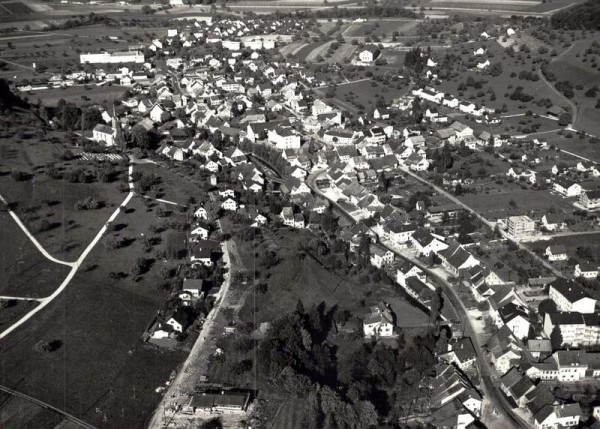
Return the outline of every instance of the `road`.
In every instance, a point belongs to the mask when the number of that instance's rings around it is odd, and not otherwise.
[[[214,323],[222,307],[229,305],[227,298],[231,283],[231,278],[234,268],[232,264],[233,242],[229,240],[223,243],[223,261],[228,270],[224,276],[224,281],[217,294],[214,306],[207,317],[194,344],[190,353],[173,381],[165,393],[155,411],[147,427],[151,429],[159,429],[167,426],[176,416],[172,416],[166,421],[166,411],[176,404],[181,404],[179,397],[187,400],[197,384],[201,375],[206,374],[210,352],[211,339],[221,334],[216,330],[220,327]],[[222,231],[220,221],[217,221],[220,230]]]
[[[15,396],[33,403],[41,407],[52,411],[58,414],[81,427],[89,429],[95,429],[95,427],[64,411],[44,402],[32,397],[5,386],[0,385],[0,391],[4,392],[13,396]]]
[[[102,227],[94,238],[84,250],[75,262],[67,262],[58,260],[50,255],[48,253],[33,236],[14,212],[9,209],[8,211],[11,216],[43,255],[50,260],[57,263],[72,267],[67,276],[56,290],[49,296],[41,300],[40,304],[9,327],[0,334],[0,339],[5,337],[25,323],[48,305],[63,292],[77,273],[84,260],[97,244],[100,240],[107,229],[107,225],[112,222],[127,205],[134,195],[134,187],[132,179],[133,167],[133,163],[129,163],[128,180],[130,191],[122,203],[116,209]],[[7,201],[0,197],[5,206]]]
[[[483,223],[491,229],[494,230],[496,225],[481,215],[469,206],[442,188],[432,183],[406,168],[401,168],[401,170],[415,179],[428,186],[454,203],[460,206],[472,214]],[[500,230],[501,235],[507,240],[513,242],[518,248],[523,250],[530,254],[534,259],[555,275],[562,278],[562,273],[552,266],[550,263],[539,256],[525,245],[518,240],[508,234],[504,231]]]
[[[511,406],[498,387],[493,382],[490,376],[493,372],[489,361],[482,351],[483,349],[477,334],[467,310],[452,284],[444,277],[440,275],[430,268],[426,266],[420,261],[397,251],[383,243],[379,243],[381,244],[400,258],[409,261],[417,266],[427,273],[428,278],[435,284],[441,287],[446,297],[453,308],[455,313],[459,315],[461,322],[467,322],[465,329],[465,336],[470,337],[477,355],[476,361],[482,381],[482,388],[484,395],[490,399],[497,409],[501,411],[516,428],[527,428],[530,426],[513,412]],[[326,196],[316,185],[317,179],[323,174],[325,170],[316,170],[307,177],[306,182],[316,195],[326,199],[341,213],[355,224],[356,220],[335,201]]]

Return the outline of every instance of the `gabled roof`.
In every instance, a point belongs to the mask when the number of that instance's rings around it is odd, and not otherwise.
[[[587,291],[573,281],[562,278],[557,278],[554,282],[550,283],[550,287],[554,289],[570,302],[573,303],[585,298],[592,298]]]

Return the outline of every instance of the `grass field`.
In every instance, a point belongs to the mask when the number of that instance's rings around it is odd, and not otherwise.
[[[190,197],[193,197],[199,201],[199,196],[203,194],[198,184],[194,183],[194,178],[184,176],[177,172],[166,169],[166,168],[151,164],[145,164],[136,166],[136,170],[141,172],[145,175],[157,174],[162,180],[157,190],[161,198],[183,205],[187,205]],[[182,180],[183,177],[187,180]]]
[[[28,212],[21,217],[46,250],[59,259],[74,260],[97,233],[100,228],[113,211],[116,205],[121,203],[125,195],[119,190],[119,181],[108,183],[70,183],[65,179],[50,179],[44,172],[44,168],[37,168],[34,179],[17,183],[7,175],[0,175],[0,191],[9,202],[17,203],[17,211],[22,214],[24,210]],[[91,197],[103,203],[104,207],[94,210],[77,210],[75,206],[77,202],[87,198]],[[68,168],[78,166],[91,168],[89,163],[75,161],[63,163]],[[50,224],[50,229],[43,232],[36,232],[36,227],[44,220]]]
[[[68,272],[68,267],[51,262],[44,257],[31,242],[10,216],[5,211],[0,211],[0,231],[2,231],[2,252],[0,256],[0,294],[9,296],[36,297],[44,297],[49,295],[56,289],[66,276]],[[24,308],[19,305],[18,310]],[[8,309],[0,312],[12,311]]]
[[[110,278],[109,271],[128,271],[133,259],[141,255],[154,256],[144,252],[142,240],[136,240],[131,244],[119,250],[107,250],[101,243],[89,254],[86,264],[91,270],[79,272],[64,292],[32,320],[3,340],[0,355],[0,364],[4,368],[1,384],[12,386],[26,393],[70,412],[99,427],[143,427],[159,399],[154,390],[168,379],[170,373],[186,356],[182,351],[164,351],[142,343],[141,335],[152,320],[166,293],[158,289],[162,262],[153,262],[151,269],[135,282],[129,275],[125,280],[115,281]],[[118,234],[134,237],[151,234],[147,227],[157,220],[152,210],[148,211],[145,204],[138,198],[131,200],[131,209],[117,218],[117,222],[127,225]],[[62,342],[59,349],[47,355],[40,355],[32,349],[39,339]],[[94,356],[94,364],[90,366],[90,356]]]
[[[372,96],[375,94],[383,96],[388,104],[393,99],[404,95],[408,89],[399,89],[392,86],[383,87],[383,85],[369,79],[351,83],[342,83],[338,85],[335,91],[336,96],[331,101],[344,110],[355,112],[365,109],[369,111],[374,109],[376,99]],[[316,89],[315,92],[320,93],[322,97],[327,91],[323,89]]]
[[[346,38],[350,39],[355,38],[364,38],[370,36],[375,36],[381,38],[391,38],[394,32],[396,31],[402,35],[408,35],[413,33],[417,26],[418,21],[414,20],[407,20],[399,19],[397,20],[392,20],[370,21],[363,23],[351,23],[346,29],[342,31],[342,35]]]
[[[40,304],[36,301],[32,301],[12,300],[8,308],[3,308],[0,312],[0,331],[2,331],[12,323],[14,322],[36,307],[36,306]]]
[[[301,61],[303,60],[307,60],[307,58],[313,51],[314,50],[320,47],[324,43],[320,42],[314,42],[305,45],[294,53],[294,55],[297,59]]]
[[[488,192],[490,193],[481,192],[477,194],[467,194],[460,197],[460,199],[488,219],[493,220],[519,214],[536,214],[540,217],[548,211],[553,205],[557,209],[561,208],[572,210],[572,202],[546,190],[523,190],[516,184],[511,185],[505,182],[499,190],[496,186]],[[509,203],[512,199],[518,207],[510,209]]]

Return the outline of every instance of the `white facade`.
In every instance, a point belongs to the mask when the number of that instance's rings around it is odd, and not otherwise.
[[[80,54],[80,63],[84,64],[85,63],[127,63],[131,62],[139,64],[143,64],[145,61],[144,53],[137,51],[127,51],[123,52],[111,52],[113,53],[106,52],[96,53]]]

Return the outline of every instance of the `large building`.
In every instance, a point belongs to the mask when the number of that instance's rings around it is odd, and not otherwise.
[[[590,296],[583,288],[573,281],[559,278],[549,284],[549,297],[556,305],[559,311],[567,312],[594,313],[597,301]]]
[[[562,344],[576,347],[600,345],[600,314],[584,314],[576,312],[558,312],[556,313],[546,313],[544,320],[544,332],[550,337],[555,327],[559,328],[562,338]]]
[[[135,63],[142,64],[146,61],[143,53],[139,51],[124,51],[122,52],[112,52],[90,53],[80,55],[80,60],[81,64],[88,63],[92,64],[97,63],[101,64],[114,63]]]
[[[535,223],[532,219],[524,215],[519,216],[513,216],[508,218],[508,233],[514,237],[520,237],[532,233],[535,229]]]

